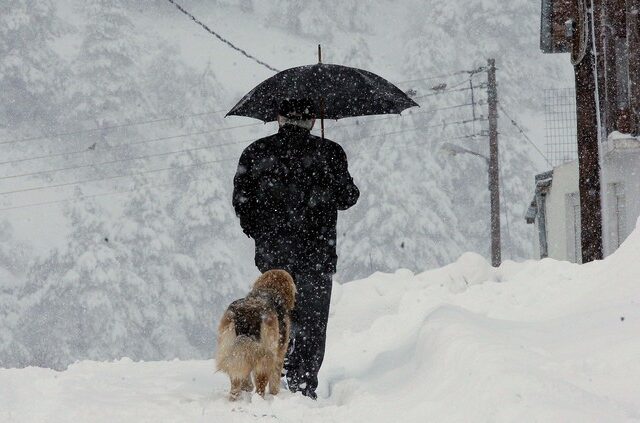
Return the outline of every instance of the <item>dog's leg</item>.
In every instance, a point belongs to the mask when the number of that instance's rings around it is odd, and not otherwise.
[[[273,395],[277,395],[279,393],[282,368],[282,366],[277,364],[273,366],[273,368],[269,381],[269,393]]]
[[[270,382],[272,366],[272,360],[268,357],[262,357],[257,361],[255,369],[256,379],[256,392],[263,397],[264,397],[267,385]]]
[[[285,322],[285,334],[280,337],[279,341],[277,357],[276,358],[277,362],[273,364],[274,369],[269,383],[269,390],[272,395],[277,395],[279,391],[280,387],[280,382],[282,375],[284,365],[284,361],[289,343],[290,321],[287,319]]]
[[[230,374],[231,384],[231,389],[229,398],[233,401],[236,400],[244,389],[247,381],[250,383],[251,367],[247,366],[244,366],[239,368],[234,368]]]
[[[242,388],[243,379],[237,378],[231,378],[231,388],[229,396],[229,401],[233,401],[237,400],[240,395]]]
[[[267,384],[269,380],[269,376],[268,373],[264,372],[260,372],[256,374],[256,391],[260,396],[264,397]]]
[[[254,388],[254,387],[253,383],[251,379],[251,375],[250,374],[242,381],[242,385],[241,388],[243,391],[252,392]]]

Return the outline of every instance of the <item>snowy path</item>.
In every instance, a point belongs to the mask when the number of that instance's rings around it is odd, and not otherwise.
[[[182,361],[134,363],[127,359],[113,363],[79,362],[64,372],[35,368],[0,371],[0,422],[300,422],[423,422],[509,422],[513,421],[566,422],[640,422],[640,230],[636,230],[615,255],[604,261],[582,266],[548,260],[522,263],[505,263],[499,270],[491,269],[478,255],[466,254],[454,264],[415,276],[407,271],[376,276],[335,287],[326,361],[322,369],[319,402],[287,393],[264,400],[256,396],[231,404],[226,400],[227,380],[223,375],[213,373],[213,361]]]

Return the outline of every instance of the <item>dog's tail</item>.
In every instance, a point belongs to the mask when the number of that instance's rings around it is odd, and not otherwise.
[[[216,358],[217,369],[226,373],[231,377],[245,378],[261,359],[270,359],[277,347],[279,333],[277,315],[271,311],[260,315],[260,340],[244,334],[237,335],[236,330],[235,313],[228,309],[223,316],[218,330],[218,344]]]

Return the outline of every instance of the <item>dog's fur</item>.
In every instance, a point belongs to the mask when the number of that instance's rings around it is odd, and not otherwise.
[[[250,293],[244,298],[233,302],[223,314],[218,330],[218,347],[216,359],[218,370],[228,374],[231,382],[230,399],[235,401],[242,391],[253,391],[252,372],[255,379],[256,390],[263,398],[268,383],[269,393],[275,395],[279,391],[282,368],[289,341],[290,325],[290,313],[295,303],[296,288],[292,277],[285,270],[268,270],[256,280]]]

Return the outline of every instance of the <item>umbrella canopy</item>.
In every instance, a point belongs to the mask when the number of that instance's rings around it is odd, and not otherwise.
[[[401,90],[383,78],[365,70],[334,64],[318,64],[295,67],[282,71],[262,82],[242,98],[226,115],[231,115],[251,117],[267,122],[276,120],[280,104],[287,99],[308,99],[316,101],[321,118],[331,119],[380,114],[398,114],[410,107],[419,106]]]

